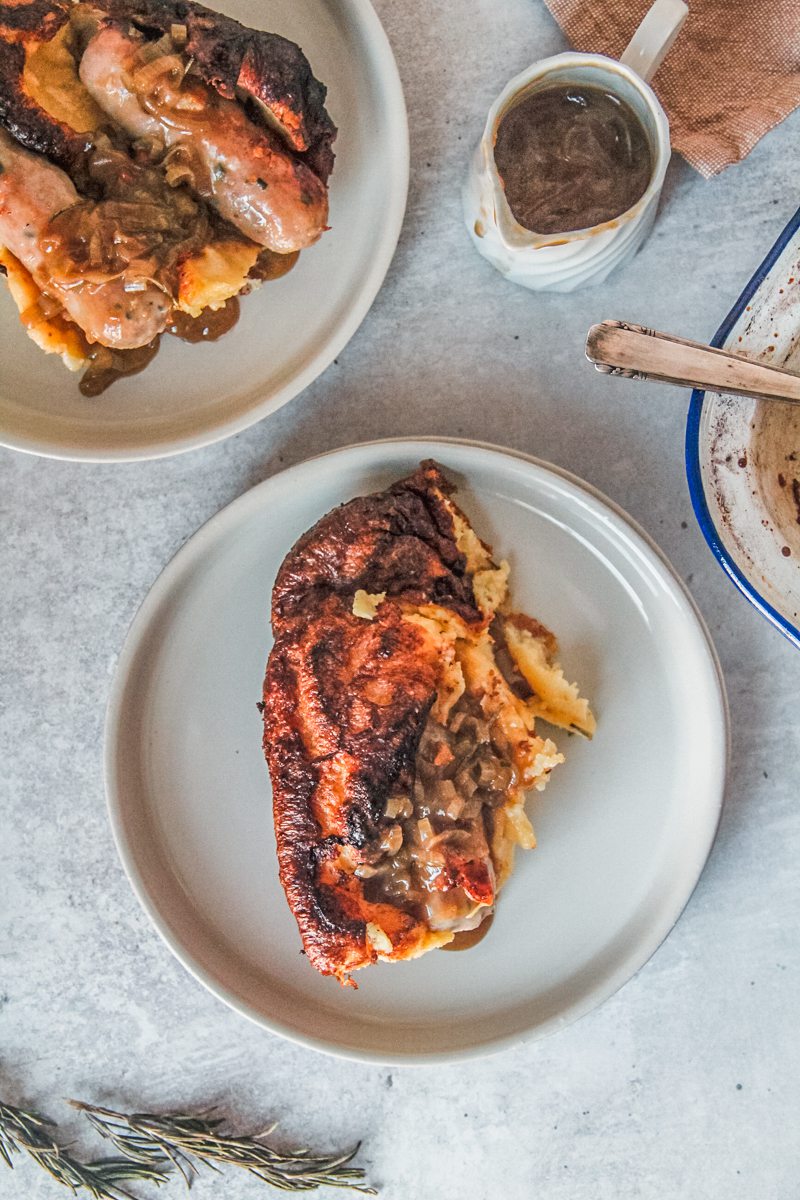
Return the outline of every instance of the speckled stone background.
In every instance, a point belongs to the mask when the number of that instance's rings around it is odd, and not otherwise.
[[[0,1095],[41,1106],[79,1135],[60,1098],[74,1095],[127,1108],[218,1102],[249,1124],[280,1117],[284,1134],[333,1146],[364,1138],[362,1160],[385,1200],[629,1200],[696,1199],[794,1200],[800,1193],[798,942],[800,834],[798,654],[730,587],[695,528],[682,469],[686,393],[600,378],[582,360],[584,332],[597,319],[620,316],[706,340],[798,202],[796,163],[800,121],[795,115],[760,144],[746,162],[709,183],[674,161],[656,231],[637,260],[603,287],[571,297],[536,296],[509,285],[474,253],[461,226],[458,193],[466,161],[491,100],[508,78],[535,58],[562,49],[562,37],[539,0],[378,0],[405,83],[411,124],[412,176],[407,218],[396,258],[374,307],[345,352],[307,392],[267,421],[222,445],[171,460],[127,466],[86,466],[0,452],[2,507],[2,825],[0,835]],[[699,887],[675,930],[645,969],[603,1008],[558,1035],[519,1051],[450,1068],[389,1070],[340,1062],[280,1041],[230,1013],[179,967],[140,911],[116,858],[106,820],[101,771],[103,710],[116,655],[137,607],[164,564],[204,520],[255,482],[306,456],[354,440],[409,433],[462,435],[516,446],[571,469],[619,501],[657,539],[691,589],[715,636],[732,702],[733,773],[719,836]],[[0,1197],[45,1200],[60,1190],[28,1163],[10,1174],[0,1162]],[[239,1200],[262,1194],[256,1182],[230,1176],[201,1179],[193,1195]]]

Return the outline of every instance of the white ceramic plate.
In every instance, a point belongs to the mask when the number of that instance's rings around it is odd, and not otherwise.
[[[107,717],[107,792],[117,845],[135,890],[166,942],[189,970],[227,1004],[275,1032],[329,1052],[389,1063],[453,1058],[504,1046],[551,1031],[593,1008],[630,978],[666,936],[693,890],[715,835],[723,793],[727,744],[724,694],[713,650],[691,600],[657,550],[623,513],[591,489],[557,469],[513,453],[460,442],[413,440],[353,446],[301,464],[266,481],[224,509],[185,545],[154,585],[133,625],[118,664]],[[479,531],[511,563],[514,598],[558,633],[565,668],[590,697],[600,725],[593,743],[558,735],[568,760],[528,805],[540,840],[536,851],[517,854],[518,868],[501,896],[492,930],[480,945],[459,955],[437,951],[410,963],[380,964],[358,973],[358,992],[318,975],[301,955],[299,935],[278,881],[268,776],[261,752],[261,720],[256,707],[271,639],[267,625],[271,588],[280,562],[297,537],[336,504],[392,482],[431,455],[461,484],[460,500]]]
[[[368,0],[231,0],[220,0],[217,8],[254,27],[266,27],[299,42],[328,91],[328,108],[339,129],[336,164],[330,183],[331,227],[318,244],[303,252],[294,271],[243,299],[239,324],[216,344],[191,346],[165,336],[156,360],[141,374],[119,381],[100,398],[81,397],[76,380],[55,356],[45,356],[26,336],[5,286],[0,287],[0,444],[53,457],[108,461],[158,457],[196,448],[241,431],[297,395],[327,367],[359,327],[384,278],[395,248],[405,209],[408,181],[408,129],[402,90],[391,48]]]

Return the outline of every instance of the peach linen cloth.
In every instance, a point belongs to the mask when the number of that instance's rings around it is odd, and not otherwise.
[[[743,158],[765,134],[800,105],[800,0],[688,0],[690,11],[683,28],[651,83],[670,119],[672,144],[706,179]],[[651,0],[544,0],[575,49],[619,57],[650,6]]]

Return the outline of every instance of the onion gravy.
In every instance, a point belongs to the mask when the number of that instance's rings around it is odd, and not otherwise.
[[[136,374],[145,368],[156,356],[161,338],[157,338],[143,347],[118,351],[99,345],[92,346],[90,353],[90,364],[79,383],[79,390],[86,397],[97,397],[119,378]],[[187,343],[197,343],[214,341],[226,334],[238,321],[240,310],[238,297],[232,297],[218,310],[205,309],[195,318],[175,308],[165,331]]]
[[[175,309],[167,326],[166,332],[188,343],[215,341],[226,334],[238,321],[240,313],[239,299],[233,296],[221,308],[214,310],[206,307],[197,317],[193,317],[179,310]]]
[[[647,133],[631,107],[617,96],[600,88],[575,84],[557,84],[528,95],[503,115],[497,131],[494,156],[510,209],[518,222],[526,229],[541,234],[563,233],[596,226],[627,212],[646,191],[653,171],[653,157]]]

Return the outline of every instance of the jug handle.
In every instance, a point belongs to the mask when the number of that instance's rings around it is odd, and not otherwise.
[[[674,42],[689,12],[687,4],[682,0],[655,0],[640,24],[620,59],[621,63],[629,67],[646,82],[650,81]]]

